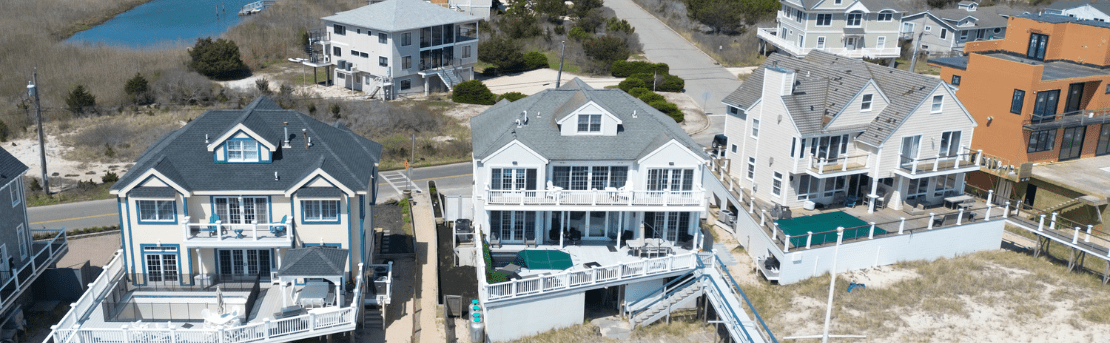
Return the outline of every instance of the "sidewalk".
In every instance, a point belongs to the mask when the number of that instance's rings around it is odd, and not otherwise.
[[[420,268],[420,280],[414,280],[418,287],[415,299],[404,304],[405,308],[405,316],[395,322],[387,328],[386,337],[386,342],[409,342],[413,331],[413,315],[417,315],[416,342],[446,342],[446,337],[442,327],[442,320],[436,318],[436,310],[438,293],[437,276],[437,265],[434,258],[437,254],[436,237],[436,228],[429,195],[424,192],[413,194],[413,218],[415,222],[415,240],[417,260],[415,267]]]

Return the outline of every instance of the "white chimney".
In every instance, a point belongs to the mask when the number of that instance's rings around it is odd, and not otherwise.
[[[788,95],[792,93],[795,76],[795,72],[791,70],[780,68],[776,66],[772,66],[764,69],[763,97],[772,96],[779,96]]]

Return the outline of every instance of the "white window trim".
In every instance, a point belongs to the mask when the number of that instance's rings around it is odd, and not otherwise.
[[[826,38],[825,36],[818,36],[817,39],[816,49],[823,49],[825,48]]]
[[[604,131],[602,114],[595,114],[584,113],[578,114],[577,120],[581,121],[583,116],[587,116],[587,130],[581,130],[581,122],[576,122],[575,132],[579,134],[600,134]],[[589,121],[595,116],[599,117],[598,121],[597,130],[592,130],[592,125]]]
[[[323,199],[321,200],[302,200],[303,214],[302,219],[305,223],[320,222],[332,222],[339,221],[339,212],[340,200],[329,200]],[[331,217],[325,216],[323,205],[323,202],[334,202],[335,216]],[[319,216],[309,216],[308,208],[313,208]]]
[[[758,139],[759,132],[760,126],[760,120],[758,119],[753,118],[753,121],[751,133],[751,138],[755,138]]]
[[[225,147],[227,150],[227,162],[258,162],[260,159],[259,142],[252,140],[228,140]],[[232,143],[238,143],[239,147],[234,150],[238,152],[240,156],[237,158],[232,158]],[[249,145],[253,145],[253,159],[247,157],[251,149]]]
[[[756,162],[754,157],[749,156],[748,159],[748,167],[750,171],[751,172],[745,171],[745,178],[748,180],[753,180],[754,178],[755,170],[755,166]]]
[[[136,200],[136,211],[138,215],[138,221],[147,223],[152,222],[171,223],[176,221],[176,207],[175,200]],[[153,203],[154,219],[143,219],[143,208],[142,204],[148,202]],[[165,202],[175,203],[171,205],[171,211],[168,219],[164,218],[164,213],[161,213],[161,203]]]
[[[857,11],[849,12],[846,16],[845,27],[858,28],[863,26],[864,18],[865,14],[861,12]],[[858,15],[860,20],[858,24],[853,25],[851,19],[853,15]]]
[[[874,95],[872,94],[865,94],[861,96],[861,108],[860,112],[868,112],[872,111],[873,107]]]
[[[773,175],[772,190],[772,194],[776,196],[782,196],[782,187],[783,177],[782,173],[778,172],[774,172]]]
[[[884,36],[879,36],[878,38],[877,36],[876,47],[876,48],[880,49],[884,49],[885,47],[886,37]]]
[[[932,98],[931,109],[930,113],[936,114],[939,113],[943,112],[943,109],[944,99],[943,95],[934,95]],[[941,99],[940,100],[939,103],[937,102],[937,98]]]
[[[28,248],[27,233],[24,228],[22,224],[18,224],[16,228],[18,237],[18,241],[20,254],[21,259],[25,259],[29,256]]]
[[[947,39],[947,34],[948,30],[943,28],[942,27],[939,38],[946,41]]]
[[[815,26],[818,27],[831,27],[832,25],[832,14],[818,14],[816,18],[816,21]],[[827,24],[822,25],[821,22],[821,16],[829,16],[829,20]]]
[[[924,31],[929,32],[933,31],[932,30],[932,27],[929,25],[925,25]]]
[[[21,186],[22,182],[11,182],[9,185],[10,193],[12,200],[12,207],[19,205],[22,201],[22,191]]]

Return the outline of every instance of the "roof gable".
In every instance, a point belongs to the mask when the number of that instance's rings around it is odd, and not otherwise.
[[[0,147],[0,188],[23,175],[29,168],[16,158],[5,150]]]
[[[439,25],[476,21],[482,18],[469,15],[430,3],[418,0],[387,0],[322,18],[326,21],[392,32],[403,31]]]

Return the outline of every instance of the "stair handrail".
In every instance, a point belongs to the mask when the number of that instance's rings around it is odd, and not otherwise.
[[[717,269],[724,272],[724,275],[728,277],[728,280],[736,293],[740,295],[748,306],[754,316],[763,328],[763,332],[768,336],[773,343],[779,343],[760,315],[746,295],[740,288],[737,283],[719,257],[714,252],[713,256],[717,263]],[[701,264],[700,259],[698,259],[699,266]]]
[[[744,327],[743,322],[739,320],[738,314],[736,314],[734,309],[727,305],[727,300],[725,300],[726,295],[724,294],[719,285],[710,278],[708,283],[712,285],[713,290],[715,290],[723,303],[724,302],[726,303],[721,306],[726,308],[728,313],[732,318],[735,323],[735,325],[739,327],[735,329],[743,333],[748,342],[754,342],[750,335]],[[703,275],[704,277],[709,278],[707,275]],[[726,322],[726,326],[728,325]]]
[[[653,291],[649,294],[634,300],[630,301],[626,301],[626,303],[636,303],[648,298],[656,295],[663,292],[663,297],[665,297],[669,294],[667,293],[666,288],[673,285],[678,282],[682,280],[694,272],[696,270],[691,270],[679,276],[667,283],[659,289]],[[644,305],[649,308],[655,302]],[[633,312],[631,311],[625,311],[628,312]]]
[[[633,318],[638,315],[649,309],[654,305],[666,299],[675,293],[686,288],[696,283],[702,279],[708,277],[704,275],[701,275],[688,280],[689,282],[685,286],[681,287],[677,287],[666,293],[661,297],[651,302],[639,309],[631,312],[629,315],[630,318]]]

